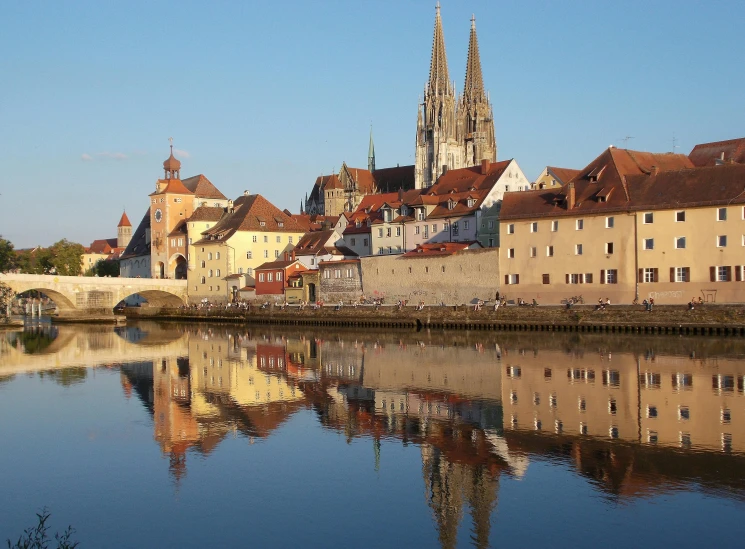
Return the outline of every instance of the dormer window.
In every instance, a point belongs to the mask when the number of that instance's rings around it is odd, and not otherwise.
[[[468,198],[467,205],[468,203],[468,207],[473,207],[475,204],[475,199],[473,198]]]
[[[449,210],[453,210],[455,207],[456,203],[454,200],[450,199],[449,201],[448,199],[448,208]]]
[[[263,221],[260,221],[259,224],[259,225],[263,227],[267,224]]]
[[[356,220],[355,224],[356,228],[360,228],[361,226],[361,222],[360,220]]]
[[[283,226],[284,228],[284,223],[282,222],[278,222],[278,227],[282,228]]]

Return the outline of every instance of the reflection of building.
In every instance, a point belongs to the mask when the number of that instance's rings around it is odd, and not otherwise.
[[[640,356],[628,353],[602,353],[570,354],[550,350],[532,354],[506,354],[503,358],[504,379],[502,397],[505,407],[505,428],[590,436],[678,448],[696,448],[719,452],[745,452],[745,439],[736,435],[745,431],[745,365],[735,361],[709,359],[701,360],[685,357]]]

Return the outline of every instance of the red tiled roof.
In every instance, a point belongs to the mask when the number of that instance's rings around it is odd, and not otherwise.
[[[220,207],[208,206],[199,206],[192,214],[187,221],[219,221],[225,212],[225,208]]]
[[[166,186],[161,193],[153,193],[156,194],[183,194],[190,195],[194,193],[187,188],[186,188],[181,180],[173,178],[175,179],[161,180],[167,182]]]
[[[239,196],[234,202],[233,211],[226,214],[215,226],[204,232],[205,237],[199,243],[208,243],[212,241],[221,242],[227,240],[237,231],[288,232],[304,233],[303,227],[295,220],[280,210],[259,194]]]
[[[566,184],[557,188],[511,193],[506,193],[503,199],[500,216],[501,219],[514,219],[530,217],[576,215],[625,210],[629,208],[630,190],[626,180],[632,176],[651,174],[655,168],[661,173],[667,171],[693,168],[693,164],[685,155],[669,153],[652,153],[619,149],[611,147],[604,151]],[[570,183],[575,189],[575,205],[571,210],[567,210],[566,199]],[[604,202],[599,197],[607,197]]]
[[[433,195],[444,195],[453,191],[458,192],[463,192],[472,189],[479,190],[486,189],[490,190],[501,176],[511,161],[511,159],[490,164],[486,174],[481,173],[481,165],[472,167],[449,170],[441,176],[433,186],[426,190],[426,194]]]
[[[726,162],[745,163],[745,138],[698,144],[695,146],[689,155],[689,158],[696,167],[713,166],[720,162]]]
[[[305,270],[305,267],[297,260],[290,260],[286,261],[276,261],[263,263],[263,264],[256,268],[256,271],[262,270],[281,269],[286,269],[296,263],[299,265],[298,272],[301,270]]]
[[[547,169],[551,171],[551,173],[555,175],[559,183],[563,184],[568,182],[574,177],[580,173],[580,170],[547,166]]]
[[[126,212],[123,212],[123,213],[117,227],[131,227],[131,223],[126,214]]]
[[[377,169],[372,173],[377,189],[381,192],[394,192],[400,189],[409,190],[414,188],[415,182],[415,166],[412,165]]]
[[[108,254],[112,252],[117,246],[117,241],[116,237],[111,239],[102,239],[94,240],[89,247],[91,253],[102,254]]]
[[[296,255],[316,255],[319,253],[323,252],[324,248],[335,232],[334,230],[326,230],[322,231],[307,232],[299,241],[293,250]]]
[[[204,175],[200,174],[199,175],[184,179],[182,182],[184,186],[199,198],[222,199],[227,199]]]

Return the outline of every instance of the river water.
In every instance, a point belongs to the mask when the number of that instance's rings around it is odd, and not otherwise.
[[[745,533],[745,340],[564,334],[453,332],[291,331],[265,327],[141,323],[120,327],[39,326],[0,334],[0,543],[33,525],[37,510],[49,508],[53,531],[72,523],[82,547],[463,547],[536,546],[577,547],[742,546]]]

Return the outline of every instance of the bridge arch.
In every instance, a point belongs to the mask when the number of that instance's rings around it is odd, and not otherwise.
[[[176,294],[161,290],[141,290],[137,291],[132,291],[127,294],[126,292],[122,293],[122,301],[134,295],[138,295],[145,299],[150,307],[173,308],[177,308],[185,304],[185,300]]]
[[[41,285],[21,285],[9,284],[9,287],[14,291],[14,298],[21,294],[31,291],[37,291],[49,297],[55,304],[60,312],[78,310],[75,303],[76,299],[74,295],[68,295],[60,291],[48,288]]]

